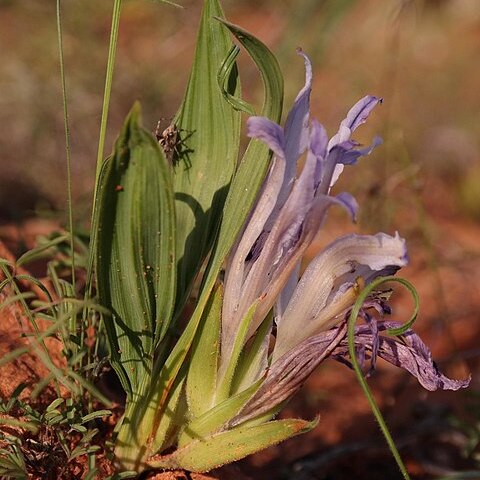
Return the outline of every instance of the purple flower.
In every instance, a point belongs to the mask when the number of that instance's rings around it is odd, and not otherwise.
[[[248,122],[248,135],[265,142],[274,153],[272,164],[256,204],[229,259],[226,271],[225,288],[222,317],[222,366],[228,361],[240,323],[252,305],[258,303],[248,336],[253,334],[272,307],[292,273],[297,269],[302,256],[319,230],[329,207],[334,204],[343,205],[354,219],[357,208],[356,200],[346,192],[330,197],[330,190],[344,166],[353,164],[360,156],[368,154],[381,141],[377,139],[367,149],[359,149],[357,143],[351,140],[351,133],[365,121],[371,111],[382,99],[371,96],[364,97],[350,111],[340,126],[338,133],[329,141],[324,127],[315,121],[309,122],[309,102],[312,79],[311,64],[307,56],[299,51],[304,58],[306,69],[306,81],[287,117],[285,129],[264,117],[251,117]],[[297,178],[297,163],[305,151],[307,151],[305,165]]]
[[[252,116],[248,122],[248,135],[266,143],[275,155],[256,204],[229,259],[226,270],[223,307],[220,374],[225,372],[241,322],[254,304],[255,310],[245,341],[253,337],[273,307],[276,330],[275,342],[272,348],[269,329],[252,355],[252,364],[237,383],[236,391],[240,391],[264,376],[263,385],[231,423],[235,425],[255,416],[272,411],[294,393],[318,364],[329,357],[348,363],[348,349],[346,335],[346,319],[357,298],[361,284],[368,284],[377,277],[393,274],[408,262],[405,242],[398,234],[392,236],[382,233],[371,236],[350,235],[336,240],[312,260],[299,279],[300,261],[306,249],[318,233],[330,206],[337,204],[343,206],[354,219],[358,203],[346,192],[331,196],[331,190],[345,166],[355,164],[358,158],[368,154],[381,142],[377,137],[369,147],[361,148],[351,137],[353,131],[364,122],[381,99],[373,96],[365,96],[351,108],[336,134],[329,141],[324,126],[309,118],[309,101],[312,79],[311,65],[307,56],[299,51],[306,63],[306,82],[288,115],[284,129],[266,118]],[[377,356],[410,371],[426,389],[457,389],[468,385],[468,381],[450,381],[438,371],[427,348],[411,330],[397,338],[380,335],[386,325],[380,317],[379,323],[368,311],[372,310],[381,317],[390,311],[383,300],[372,297],[367,300],[361,313],[367,324],[357,327],[356,344],[363,359],[370,357],[373,370]],[[306,151],[305,164],[297,176],[299,160]]]

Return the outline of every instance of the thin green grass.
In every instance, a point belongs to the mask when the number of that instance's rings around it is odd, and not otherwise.
[[[73,219],[72,184],[71,161],[70,136],[69,118],[68,107],[65,69],[64,66],[64,55],[61,14],[61,0],[57,0],[56,7],[57,32],[59,56],[60,72],[62,93],[65,136],[66,163],[67,171],[67,199],[68,221],[70,236],[70,246],[72,254],[71,261],[71,271],[73,291],[75,291],[75,249]]]
[[[107,66],[104,91],[99,137],[97,155],[95,182],[93,205],[95,205],[97,188],[104,156],[105,143],[110,102],[117,46],[120,20],[122,4],[122,0],[114,0],[110,38],[107,62]]]

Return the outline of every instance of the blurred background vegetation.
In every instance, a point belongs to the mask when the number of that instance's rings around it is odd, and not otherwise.
[[[480,1],[471,0],[223,0],[226,16],[264,41],[278,57],[286,82],[286,112],[303,83],[303,62],[294,51],[299,45],[311,56],[314,66],[313,113],[332,135],[352,104],[367,93],[384,97],[384,103],[354,137],[366,144],[378,132],[385,143],[342,179],[341,189],[353,192],[362,207],[358,226],[350,226],[342,213],[334,213],[317,246],[347,230],[368,233],[399,230],[407,239],[412,261],[405,274],[418,287],[422,300],[422,321],[417,329],[428,332],[429,342],[448,374],[459,377],[478,370],[480,323],[480,115]],[[55,23],[55,2],[42,0],[0,0],[0,238],[8,240],[28,228],[29,217],[65,223],[66,177],[63,120]],[[150,0],[124,1],[110,113],[106,152],[110,150],[121,123],[135,100],[142,101],[144,125],[153,131],[159,118],[168,123],[182,99],[193,55],[201,0],[178,0],[185,8],[176,8]],[[69,100],[76,222],[85,226],[88,222],[95,165],[112,2],[62,1],[65,56]],[[257,106],[262,92],[253,66],[244,55],[240,60],[243,93]],[[299,408],[315,411],[328,405],[314,380]],[[408,305],[399,304],[400,317],[408,315]],[[316,435],[329,441],[323,428]],[[473,390],[480,388],[474,377]]]
[[[301,60],[295,55],[295,47],[302,46],[313,59],[315,70],[315,85],[312,109],[332,133],[345,112],[355,100],[367,93],[383,96],[386,101],[361,134],[366,141],[373,132],[381,132],[387,144],[365,163],[351,181],[357,194],[368,194],[376,198],[379,210],[369,221],[388,229],[395,206],[390,204],[391,195],[404,186],[424,190],[432,188],[437,181],[444,181],[453,203],[443,206],[445,192],[431,191],[441,197],[429,199],[433,208],[439,199],[438,209],[453,208],[460,214],[475,219],[480,218],[480,159],[479,155],[480,67],[478,48],[480,32],[480,6],[476,0],[376,0],[322,0],[242,1],[224,0],[227,18],[250,30],[270,46],[277,55],[286,77],[287,108],[302,84],[303,70]],[[62,210],[65,203],[65,173],[63,127],[56,38],[54,2],[1,0],[0,5],[0,169],[0,203],[3,217],[17,217],[45,203]],[[183,94],[193,52],[200,1],[184,0],[181,9],[147,0],[129,0],[124,5],[109,127],[109,148],[127,111],[137,98],[143,104],[145,125],[153,129],[159,117],[169,119],[175,112]],[[111,3],[71,0],[63,5],[66,67],[71,119],[75,198],[80,201],[89,199],[92,186],[110,20]],[[253,66],[243,59],[243,88],[246,96],[254,100],[259,98],[257,78]]]

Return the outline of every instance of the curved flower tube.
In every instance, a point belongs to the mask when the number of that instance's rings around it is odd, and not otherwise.
[[[306,339],[330,328],[343,319],[343,313],[354,304],[358,293],[357,279],[361,277],[363,282],[369,283],[376,277],[392,274],[408,263],[405,241],[397,235],[393,237],[380,233],[374,236],[349,235],[335,241],[311,261],[295,288],[284,312],[277,311],[277,338],[273,355],[273,361]]]

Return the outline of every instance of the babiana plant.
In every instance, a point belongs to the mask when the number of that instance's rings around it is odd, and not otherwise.
[[[121,2],[116,0],[90,239],[86,291],[77,320],[102,317],[96,336],[106,334],[110,362],[126,395],[125,411],[114,432],[114,457],[118,470],[136,472],[158,468],[203,472],[236,460],[316,427],[317,420],[275,418],[320,363],[330,358],[354,367],[405,478],[409,478],[364,379],[375,368],[378,357],[409,371],[427,390],[465,388],[470,381],[449,380],[436,367],[427,348],[411,329],[417,311],[405,325],[388,320],[390,291],[380,288],[385,281],[401,283],[417,298],[412,285],[393,275],[408,262],[405,242],[399,234],[351,235],[338,238],[320,252],[302,270],[301,259],[322,228],[330,206],[342,206],[354,220],[359,205],[349,193],[336,193],[336,185],[345,166],[352,166],[382,143],[377,136],[369,147],[362,147],[351,137],[382,100],[370,95],[359,100],[348,112],[335,135],[329,138],[324,127],[309,115],[313,68],[307,54],[297,51],[305,66],[305,82],[281,127],[284,81],[275,57],[259,39],[225,20],[218,0],[205,0],[201,18],[194,63],[183,102],[172,122],[173,144],[161,143],[141,123],[141,107],[135,103],[127,117],[110,156],[103,161],[103,142]],[[239,50],[232,38],[246,50],[260,71],[265,96],[259,114],[242,98],[236,60]],[[250,142],[241,151],[242,114],[248,114],[246,129]]]

